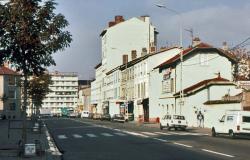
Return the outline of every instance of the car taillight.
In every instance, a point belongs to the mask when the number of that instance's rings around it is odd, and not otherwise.
[[[240,130],[240,126],[238,124],[237,128],[238,132]]]

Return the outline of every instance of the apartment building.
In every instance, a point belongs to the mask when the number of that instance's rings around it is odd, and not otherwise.
[[[43,103],[41,109],[41,114],[46,114],[50,113],[53,115],[61,115],[61,108],[69,108],[75,110],[77,109],[78,97],[78,77],[77,73],[71,72],[56,72],[58,71],[49,73],[51,76],[52,83],[49,87],[51,91],[46,97],[43,101]]]
[[[20,81],[21,75],[5,66],[1,66],[0,69],[0,116],[1,116],[8,119],[15,119],[20,118],[21,114],[21,92]]]

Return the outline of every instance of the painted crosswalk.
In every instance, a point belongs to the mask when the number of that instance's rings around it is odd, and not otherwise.
[[[77,133],[71,134],[63,134],[57,135],[57,138],[62,140],[64,139],[73,138],[77,139],[86,138],[90,138],[107,137],[116,137],[114,136],[124,137],[129,135],[131,136],[135,136],[145,138],[153,137],[168,136],[205,136],[209,134],[198,133],[184,132],[144,132],[138,132],[140,131],[135,132],[133,131],[119,130],[119,133],[118,130],[114,130],[114,132],[110,133],[106,132],[102,133],[89,133],[81,134]]]

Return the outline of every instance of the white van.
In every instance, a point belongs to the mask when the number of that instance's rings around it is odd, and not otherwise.
[[[250,111],[227,111],[218,121],[212,128],[212,136],[214,137],[218,134],[227,134],[231,137],[233,138],[237,135],[250,135]]]
[[[163,128],[167,128],[169,131],[172,127],[173,128],[176,130],[179,128],[183,130],[186,130],[187,126],[187,121],[186,121],[184,116],[182,115],[170,115],[166,114],[168,115],[163,116],[161,120],[160,121],[160,129],[162,130]]]
[[[82,111],[81,116],[81,118],[88,118],[89,116],[89,111]]]

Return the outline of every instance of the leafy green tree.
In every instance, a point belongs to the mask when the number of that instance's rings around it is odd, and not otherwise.
[[[72,40],[70,32],[64,30],[69,24],[63,15],[54,13],[55,7],[57,5],[54,0],[10,0],[4,3],[3,0],[0,0],[0,23],[0,64],[7,59],[17,70],[22,72],[24,77],[23,108],[24,122],[23,126],[24,126],[23,136],[24,144],[26,141],[26,117],[27,95],[28,82],[27,77],[34,74],[39,75],[43,73],[47,67],[56,64],[51,54],[66,49]]]
[[[52,83],[51,76],[48,74],[44,74],[39,76],[34,76],[29,80],[28,93],[29,97],[31,100],[33,105],[35,106],[36,114],[37,116],[38,111],[42,104],[42,102],[46,96],[51,90],[50,91],[49,87]]]

